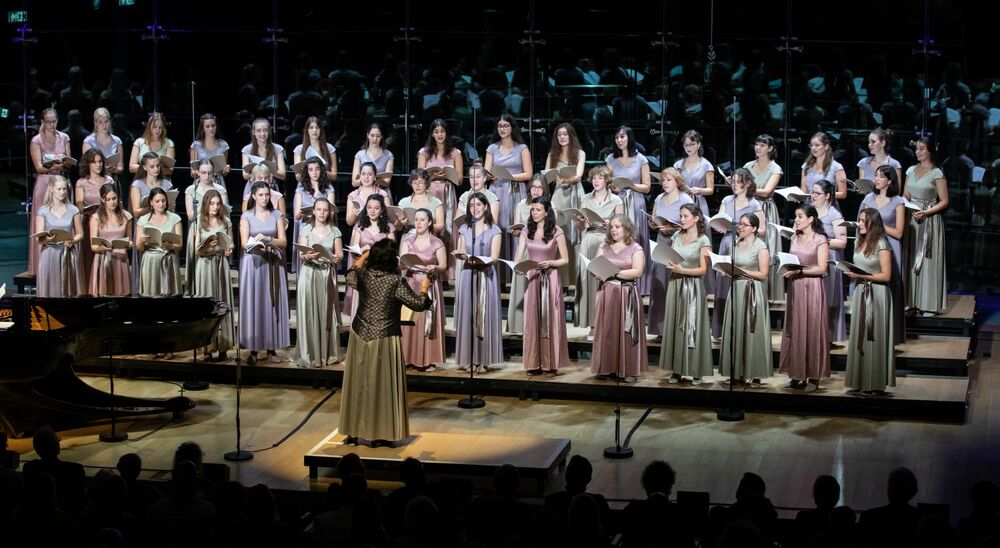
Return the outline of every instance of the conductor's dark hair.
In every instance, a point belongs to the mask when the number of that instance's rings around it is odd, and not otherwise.
[[[398,266],[397,251],[397,246],[395,241],[389,238],[385,238],[372,245],[370,249],[367,265],[370,269],[385,272],[395,272]]]

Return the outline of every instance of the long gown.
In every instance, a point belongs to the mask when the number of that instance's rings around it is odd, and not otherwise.
[[[362,249],[388,237],[388,233],[379,232],[374,234],[367,230],[360,228],[360,224],[356,223],[352,231],[352,242],[354,232],[360,232],[360,237],[358,245]],[[349,286],[345,288],[345,293],[342,310],[349,318],[353,318],[358,308],[357,294],[353,287]],[[348,259],[348,269],[354,264],[355,257],[349,254]]]
[[[295,188],[295,194],[300,197],[300,208],[310,207],[314,206],[316,200],[322,197],[326,197],[326,194],[321,191],[314,193],[309,192],[301,183]],[[301,219],[294,219],[297,210],[290,214],[294,220],[293,231],[293,241],[298,242],[305,226],[309,226],[312,220],[311,216],[304,217]],[[298,272],[301,265],[301,259],[297,253],[294,253],[292,264],[292,272]],[[353,196],[356,201],[359,196],[353,193],[348,197],[349,201]],[[361,206],[361,214],[364,214],[364,204],[362,201]],[[286,207],[294,207],[294,199],[292,204],[286,203]]]
[[[222,249],[220,253],[207,256],[196,255],[194,273],[193,295],[197,297],[208,297],[228,304],[231,308],[231,313],[226,315],[220,323],[218,330],[212,342],[216,351],[225,352],[232,348],[235,344],[235,338],[232,308],[234,304],[234,296],[228,258]],[[196,245],[200,245],[207,238],[217,233],[226,234],[231,225],[227,217],[223,224],[217,227],[205,227],[197,233],[197,241]]]
[[[706,174],[714,170],[713,164],[702,156],[699,165],[693,170],[687,170],[684,165],[686,158],[680,158],[674,163],[673,167],[679,170],[684,178],[685,184],[688,188],[699,188],[703,189],[707,187]],[[698,195],[697,202],[705,219],[710,217],[706,196]]]
[[[38,297],[75,297],[80,293],[79,248],[83,242],[78,242],[68,249],[63,242],[44,244],[39,255],[36,288]],[[76,205],[66,204],[66,210],[62,216],[55,216],[48,206],[41,206],[36,214],[43,218],[45,230],[60,229],[67,231],[75,237],[73,218],[80,213]],[[31,239],[37,241],[36,237]]]
[[[446,359],[445,346],[445,333],[444,296],[440,277],[435,277],[428,295],[434,305],[430,310],[414,313],[412,318],[414,325],[402,325],[402,346],[404,363],[420,367],[432,365],[443,365]],[[424,265],[437,265],[437,250],[444,246],[443,241],[433,235],[429,236],[429,244],[427,248],[421,249],[416,246],[416,233],[410,233],[402,239],[408,245],[409,253],[417,255]],[[415,292],[419,291],[420,284],[426,276],[424,273],[407,272],[405,278],[411,289]]]
[[[455,323],[456,332],[455,353],[455,362],[461,367],[467,367],[472,364],[487,366],[503,364],[503,347],[501,335],[501,309],[497,266],[491,265],[483,269],[462,268],[457,285]],[[475,248],[472,239],[472,228],[467,225],[460,226],[459,235],[465,238],[465,254],[479,256],[489,256],[493,238],[502,236],[500,227],[495,224],[490,226],[475,238]],[[473,315],[474,305],[477,315]]]
[[[885,284],[870,282],[858,282],[852,297],[852,315],[844,385],[852,389],[882,391],[888,386],[895,386],[895,353],[891,335],[894,331],[894,305],[889,287]],[[868,255],[855,251],[852,262],[859,267],[873,274],[880,273],[879,251],[891,248],[884,239],[877,244],[875,253]]]
[[[565,216],[558,218],[563,221],[558,224],[566,236],[569,262],[560,269],[561,284],[565,287],[574,284],[576,279],[577,251],[581,235],[577,229],[576,220]],[[551,201],[552,209],[561,210],[568,208],[579,208],[584,192],[582,183],[578,181],[570,185],[564,185],[554,184],[552,188]],[[570,163],[560,160],[556,164],[555,169],[566,167]]]
[[[576,327],[594,327],[596,323],[596,300],[599,284],[588,272],[583,262],[593,260],[596,256],[599,248],[606,240],[606,228],[602,226],[589,226],[582,231],[577,255],[575,304],[577,309],[574,320]],[[613,215],[617,207],[622,204],[621,199],[613,194],[609,194],[608,200],[602,204],[598,204],[594,201],[593,193],[587,193],[581,201],[581,207],[590,209],[599,214],[602,218],[607,219]]]
[[[947,308],[946,258],[945,249],[945,228],[943,214],[926,217],[921,223],[911,216],[904,239],[907,247],[907,305],[922,311],[940,313]],[[935,205],[938,201],[935,179],[945,179],[941,169],[935,167],[919,178],[915,177],[916,166],[911,166],[906,173],[906,188],[910,195],[913,203],[925,209]]]
[[[239,340],[241,348],[252,351],[273,350],[290,346],[289,320],[286,270],[283,252],[265,255],[254,252],[243,252],[240,265],[239,302]],[[259,234],[274,238],[286,226],[279,211],[271,211],[268,219],[262,221],[257,218],[252,209],[243,213],[241,221],[247,221],[249,229],[246,237],[251,238]]]
[[[902,263],[903,257],[901,241],[886,234],[886,239],[893,258],[891,278],[888,287],[892,297],[893,325],[893,344],[899,344],[905,342],[905,301],[902,272]],[[869,193],[863,200],[859,209],[872,208],[878,210],[886,227],[895,226],[897,221],[896,216],[897,206],[903,203],[903,198],[899,196],[892,196],[884,207],[877,207],[875,193]],[[906,232],[906,226],[904,222],[904,236]]]
[[[770,377],[773,372],[769,310],[765,282],[746,278],[736,278],[734,286],[734,302],[728,302],[724,310],[717,309],[724,314],[719,369],[721,374],[749,379]],[[758,271],[758,256],[760,251],[767,248],[765,242],[758,238],[750,248],[745,250],[737,248],[733,258],[734,265],[749,271]],[[734,334],[732,322],[735,316],[736,321]],[[735,361],[731,356],[735,346]],[[734,363],[735,367],[731,369],[730,364]],[[730,372],[734,369],[736,374]]]
[[[524,330],[524,295],[526,280],[525,276],[520,276],[514,275],[511,279],[507,309],[507,318],[506,331],[510,333],[522,333]],[[530,206],[526,200],[521,200],[516,207],[520,214],[521,223],[527,225],[530,215]]]
[[[500,205],[499,218],[494,221],[503,231],[503,244],[501,252],[501,258],[510,259],[516,250],[517,242],[507,231],[513,221],[516,204],[525,199],[527,194],[525,183],[508,180],[492,180],[489,188],[498,196]],[[500,143],[493,143],[487,148],[487,152],[493,156],[493,165],[506,168],[513,175],[518,175],[524,173],[521,157],[521,151],[526,148],[525,144],[515,143],[512,149],[506,153],[501,152]],[[507,280],[509,275],[501,270],[501,279]]]
[[[650,261],[649,236],[649,229],[644,212],[646,208],[646,195],[628,189],[622,191],[620,195],[624,205],[625,214],[630,216],[636,228],[636,241],[642,246],[647,265]],[[606,163],[612,170],[614,178],[624,177],[635,183],[641,183],[641,167],[649,162],[643,154],[638,153],[627,166],[621,162],[621,158],[617,158],[610,154],[605,158]],[[651,271],[647,268],[639,280],[639,290],[641,295],[648,295],[649,293]]]
[[[167,251],[159,247],[152,247],[142,252],[139,293],[144,296],[152,297],[167,296],[179,296],[182,292],[181,280],[177,250]],[[141,216],[137,222],[137,234],[142,234],[143,228],[149,226],[158,229],[161,233],[172,232],[175,226],[181,222],[181,218],[175,213],[168,210],[166,214],[166,221],[160,225],[153,224],[151,219],[152,213]]]
[[[552,372],[557,371],[560,365],[569,363],[564,302],[558,269],[551,268],[546,270],[531,270],[525,275],[523,352],[524,369],[529,371],[539,369]],[[546,244],[541,237],[537,236],[533,239],[527,238],[527,230],[522,232],[521,239],[526,241],[527,258],[534,261],[557,260],[559,256],[557,238],[564,233],[557,225],[550,240]]]
[[[214,156],[222,156],[228,160],[229,145],[225,140],[217,139],[217,148],[210,150],[206,148],[202,141],[194,140],[189,148],[195,151],[196,156],[196,160],[201,160],[210,158]],[[225,187],[225,182],[222,172],[215,173],[215,182]]]
[[[725,312],[726,302],[729,296],[731,279],[725,276],[717,275],[714,293],[715,297],[711,323],[712,337],[721,337],[723,321],[720,315]],[[761,205],[755,198],[751,198],[747,205],[735,211],[735,204],[734,195],[724,197],[719,210],[724,211],[732,217],[734,226],[738,223],[740,218],[746,214],[754,214],[761,209]],[[733,244],[733,233],[728,231],[722,234],[719,249],[719,255],[731,255]]]
[[[826,172],[822,172],[819,163],[814,164],[815,169],[809,169],[805,163],[802,164],[801,168],[805,175],[807,193],[812,190],[813,185],[821,180],[827,180],[836,187],[836,174],[840,171],[844,171],[844,167],[836,160],[831,160],[831,164]],[[832,207],[839,210],[839,204],[835,198],[832,203]]]
[[[123,155],[123,142],[117,135],[110,134],[110,142],[105,144],[99,141],[95,133],[92,133],[84,139],[83,144],[91,146],[90,148],[96,149],[102,153],[106,159],[116,154]],[[128,189],[122,187],[123,181],[120,174],[111,178],[120,197],[128,195]],[[128,161],[128,157],[122,157],[122,164],[125,168]],[[115,167],[106,161],[106,168]],[[127,203],[127,199],[122,201]]]
[[[138,294],[141,285],[140,274],[142,262],[142,253],[137,247],[133,247],[132,251],[131,278],[131,286],[134,294]],[[147,198],[151,194],[152,187],[148,186],[144,179],[137,179],[131,184],[128,195],[131,195],[131,188],[136,188],[139,192],[140,201]],[[165,192],[174,189],[171,181],[164,179],[160,179],[160,186]],[[138,225],[139,218],[133,218],[134,223],[133,232],[137,242],[137,237],[140,233]],[[132,203],[128,200],[129,206],[130,208]]]
[[[339,362],[342,358],[340,346],[339,327],[340,321],[337,303],[337,277],[336,266],[324,260],[318,259],[302,262],[298,273],[296,298],[297,336],[296,344],[291,356],[291,361],[301,367],[321,367],[328,364]],[[303,226],[301,237],[306,238],[309,246],[320,244],[333,257],[335,250],[335,240],[342,237],[340,230],[335,226],[331,226],[330,233],[322,236],[316,235],[311,224]]]
[[[84,285],[80,288],[82,292],[88,292],[90,287],[91,272],[94,261],[94,254],[90,247],[90,224],[91,214],[84,209],[81,213],[83,235],[82,246],[80,250],[80,268],[81,274],[80,278]],[[76,188],[84,190],[84,208],[96,205],[101,206],[100,191],[100,186],[107,183],[113,183],[112,179],[106,176],[104,181],[99,185],[95,185],[87,178],[79,178],[76,183]],[[92,211],[96,214],[96,209]]]
[[[827,378],[830,374],[830,344],[827,308],[827,293],[822,277],[798,277],[790,281],[786,290],[786,311],[780,351],[779,371],[796,380]],[[816,265],[818,261],[818,245],[828,242],[824,234],[814,234],[811,241],[801,244],[798,237],[794,237],[789,252],[798,257],[802,265]]]
[[[188,235],[185,253],[185,280],[188,294],[193,294],[195,290],[196,264],[197,260],[196,251],[199,236],[198,231],[198,218],[200,217],[201,203],[205,193],[209,190],[215,190],[220,193],[224,205],[229,206],[227,191],[225,187],[217,183],[213,183],[212,189],[200,188],[197,181],[185,189],[185,196],[192,198],[194,218],[188,220]]]
[[[454,217],[465,214],[464,208],[459,208],[455,184],[441,180],[430,181],[426,191],[441,201],[445,211],[445,230],[439,236],[448,249],[453,249],[457,238],[452,231]],[[421,148],[419,152],[423,154],[426,159],[425,168],[450,166],[454,168],[462,153],[457,148],[453,149],[450,158],[443,158],[438,155],[430,156],[425,148]],[[448,253],[448,269],[446,273],[447,279],[451,280],[455,278],[455,259]]]
[[[666,309],[663,324],[662,343],[659,367],[681,376],[701,377],[713,374],[713,363],[706,293],[702,276],[687,276],[673,273],[667,287]],[[707,235],[701,235],[689,244],[682,243],[682,233],[676,233],[671,246],[685,259],[681,265],[685,268],[696,268],[700,266],[702,248],[711,248],[711,242]]]
[[[769,223],[766,228],[765,244],[771,253],[771,266],[768,273],[767,285],[768,299],[773,300],[785,300],[785,286],[784,281],[778,273],[777,258],[777,253],[784,250],[782,238],[777,229],[769,224],[783,225],[782,219],[773,193],[770,197],[763,199],[758,198],[764,212],[765,222]],[[743,167],[749,170],[754,177],[757,188],[762,189],[773,175],[783,175],[782,169],[773,159],[763,172],[758,174],[754,169],[755,161],[747,162]]]
[[[56,131],[56,138],[51,146],[39,135],[35,135],[30,142],[39,145],[43,162],[52,159],[60,157],[66,152],[70,139],[68,135],[60,131]],[[37,174],[35,178],[32,193],[32,202],[29,233],[34,233],[34,220],[43,204],[49,181],[51,177],[58,174]],[[41,247],[37,239],[28,238],[28,273],[37,273],[37,269]],[[69,195],[73,195],[71,188]]]
[[[89,281],[90,294],[97,296],[128,296],[132,293],[130,269],[127,249],[116,249],[107,253],[94,254],[94,258]],[[99,225],[97,237],[112,240],[125,237],[128,228],[132,221],[132,216],[127,211],[123,211],[123,223],[119,225]],[[90,245],[89,241],[80,242],[86,247]],[[109,215],[108,222],[113,222]]]
[[[827,296],[829,338],[831,342],[844,341],[847,337],[847,332],[844,305],[845,298],[844,291],[844,281],[842,276],[828,273],[824,280],[824,284]],[[827,238],[832,241],[834,234],[834,223],[838,220],[843,218],[841,212],[833,207],[829,207],[826,213],[820,217]],[[844,259],[844,250],[830,248],[829,253],[829,261],[839,261]]]
[[[364,302],[352,323],[345,362],[340,415],[339,431],[345,435],[372,440],[401,440],[409,435],[406,382],[406,376],[400,340],[400,312],[403,305],[415,310],[425,310],[432,305],[428,297],[416,295],[398,274],[365,269],[348,271],[345,282],[356,289]]]
[[[635,281],[610,280],[600,284],[596,301],[596,326],[591,365],[591,372],[597,375],[614,375],[620,377],[637,376],[648,369],[648,356],[645,337],[643,330],[644,319],[642,302]],[[601,254],[621,270],[631,268],[633,255],[642,248],[634,241],[616,253],[609,244],[601,244]]]
[[[666,294],[671,271],[664,265],[650,261],[647,266],[650,271],[649,312],[648,333],[655,336],[661,336],[666,303]],[[680,222],[680,208],[685,204],[694,203],[694,199],[688,194],[679,192],[678,198],[669,204],[664,204],[664,194],[659,195],[654,202],[653,215],[665,218],[674,222]],[[655,237],[657,245],[672,245],[672,236],[662,234],[656,230]]]

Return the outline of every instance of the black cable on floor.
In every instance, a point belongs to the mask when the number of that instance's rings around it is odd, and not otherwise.
[[[278,441],[269,447],[249,451],[252,453],[257,453],[278,447],[300,430],[310,419],[321,406],[327,401],[338,391],[334,388],[308,412],[301,422]]]

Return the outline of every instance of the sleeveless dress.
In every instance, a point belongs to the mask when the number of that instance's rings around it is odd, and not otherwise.
[[[712,317],[712,337],[721,337],[723,321],[720,315],[724,314],[727,300],[729,296],[731,278],[716,274],[714,307]],[[761,205],[755,198],[751,198],[746,206],[735,211],[734,195],[724,197],[719,209],[733,217],[733,224],[736,225],[744,214],[754,214],[761,209]],[[719,255],[731,255],[733,244],[732,232],[723,233],[719,248]]]
[[[902,263],[903,257],[901,241],[886,234],[886,241],[892,253],[892,269],[891,278],[888,287],[892,297],[893,325],[894,329],[893,336],[893,344],[899,344],[905,342],[905,301],[902,271]],[[861,209],[870,208],[878,210],[885,226],[895,226],[897,221],[896,214],[898,206],[904,203],[904,199],[899,196],[892,196],[884,207],[878,207],[875,193],[869,193],[863,200],[859,208],[859,214]],[[906,224],[904,223],[904,236],[906,232]]]
[[[845,341],[847,336],[844,305],[845,297],[843,276],[828,271],[824,281],[827,297],[829,337],[831,342]],[[843,218],[840,211],[832,207],[828,207],[826,214],[820,216],[825,234],[830,242],[834,237],[834,222]],[[829,261],[839,261],[844,259],[844,250],[830,248],[829,253]]]
[[[80,293],[79,248],[84,242],[80,241],[68,249],[63,242],[45,244],[40,251],[36,281],[36,289],[38,297],[75,297]],[[39,208],[37,215],[43,218],[45,230],[60,229],[67,231],[75,237],[74,217],[79,214],[79,208],[68,203],[62,216],[56,216],[47,205]],[[37,242],[37,237],[31,239]]]
[[[784,250],[782,239],[777,229],[768,224],[766,230],[765,243],[771,254],[771,266],[768,273],[767,288],[769,300],[784,300],[785,296],[784,291],[785,286],[784,281],[777,272],[777,253]],[[763,173],[758,174],[753,170],[755,161],[747,162],[743,167],[749,170],[754,177],[758,190],[764,187],[773,175],[783,176],[782,168],[772,159]],[[763,199],[757,198],[761,203],[766,223],[773,223],[777,225],[783,225],[782,218],[773,195]],[[779,186],[775,188],[782,188],[779,179]]]
[[[636,227],[636,241],[642,246],[646,262],[649,263],[650,257],[649,242],[650,238],[649,229],[645,216],[642,212],[646,211],[646,195],[629,189],[621,192],[620,196],[624,205],[625,214],[629,215]],[[622,163],[621,158],[617,158],[610,154],[605,158],[607,165],[611,168],[614,178],[623,177],[628,179],[635,183],[641,183],[641,169],[643,165],[648,164],[647,158],[639,152],[627,166]],[[641,295],[648,295],[650,283],[650,270],[646,269],[639,281],[639,290]]]
[[[194,218],[188,220],[188,235],[185,247],[185,271],[186,293],[193,294],[195,290],[196,268],[196,249],[199,242],[198,223],[203,196],[209,190],[215,190],[220,193],[224,205],[229,207],[228,197],[225,186],[214,183],[211,189],[201,188],[196,181],[185,190],[185,198],[192,198]]]
[[[328,364],[340,362],[343,357],[341,352],[339,330],[340,324],[336,265],[320,259],[301,262],[298,274],[296,302],[297,331],[296,344],[291,356],[291,361],[300,367],[322,367]],[[329,234],[321,236],[314,234],[312,225],[306,224],[300,237],[306,238],[309,246],[320,244],[332,257],[335,251],[335,240],[343,236],[336,226],[331,225]]]
[[[662,343],[659,367],[681,376],[701,377],[713,374],[713,363],[706,293],[702,276],[687,276],[673,273],[667,287],[666,308],[663,323]],[[682,266],[686,268],[698,268],[701,260],[700,253],[703,248],[711,248],[711,242],[706,234],[701,235],[689,244],[682,243],[681,233],[677,233],[673,239],[672,246],[684,259]]]
[[[650,270],[649,319],[647,331],[650,335],[659,336],[663,333],[663,321],[666,303],[666,293],[671,271],[664,265],[650,261],[646,268]],[[690,203],[694,203],[694,199],[686,193],[679,193],[678,198],[669,204],[664,204],[664,194],[660,194],[654,202],[653,214],[679,223],[681,206]],[[658,245],[672,245],[672,236],[655,231],[655,240]]]
[[[635,281],[610,280],[603,282],[594,281],[600,285],[596,300],[596,325],[591,366],[592,373],[599,375],[614,375],[618,377],[637,376],[648,369],[648,353],[643,329],[644,321],[642,303]],[[620,269],[631,269],[633,255],[642,248],[634,241],[616,253],[609,244],[601,244],[600,253]]]
[[[445,333],[444,296],[440,277],[435,277],[427,295],[434,304],[430,310],[414,313],[412,320],[414,325],[402,325],[402,348],[404,364],[422,367],[433,365],[442,365],[446,362],[445,343]],[[410,233],[403,238],[403,242],[408,244],[409,253],[419,256],[422,265],[437,265],[436,252],[445,244],[438,238],[429,234],[429,246],[422,250],[415,245],[416,233]],[[427,274],[409,271],[405,273],[406,282],[414,292],[418,292],[421,284]]]
[[[364,249],[365,246],[370,246],[388,237],[388,233],[384,233],[380,232],[373,235],[370,231],[360,228],[360,223],[356,223],[352,231],[352,242],[354,232],[360,232],[360,237],[358,247]],[[350,318],[354,317],[358,309],[357,294],[356,290],[351,287],[346,287],[345,292],[343,311]],[[348,268],[350,268],[355,259],[352,254],[348,258]]]
[[[89,283],[89,293],[95,296],[129,296],[132,292],[128,251],[124,249],[117,249],[107,253],[93,254],[93,261]],[[97,237],[112,240],[125,237],[128,229],[132,222],[132,216],[127,211],[123,211],[123,221],[121,225],[109,225],[99,226]],[[90,241],[81,242],[85,247],[89,247]],[[108,221],[113,221],[109,216]]]
[[[577,255],[575,304],[576,310],[574,322],[577,327],[596,327],[596,298],[600,283],[589,274],[583,261],[589,261],[595,258],[600,247],[604,244],[606,236],[606,227],[588,227],[582,231]],[[592,192],[585,195],[581,201],[581,207],[590,209],[599,214],[602,218],[607,219],[613,215],[616,209],[622,202],[618,196],[609,193],[607,201],[602,204],[596,204]]]
[[[557,371],[560,364],[565,364],[569,362],[564,302],[558,269],[551,268],[546,270],[531,270],[525,276],[526,280],[524,296],[524,316],[523,357],[525,370]],[[527,230],[522,232],[521,238],[526,241],[527,258],[536,261],[555,260],[559,258],[557,238],[564,233],[556,226],[551,240],[544,242],[542,237],[537,236],[533,239],[527,238]]]
[[[724,323],[721,334],[722,338],[719,367],[720,373],[732,377],[750,379],[760,379],[772,376],[773,372],[769,310],[765,282],[746,278],[736,278],[734,286],[734,302],[727,302],[725,309],[715,308],[724,315]],[[758,254],[767,247],[761,238],[757,238],[749,249],[743,250],[738,248],[733,256],[734,265],[749,271],[758,271]],[[732,321],[736,320],[734,333]]]
[[[221,322],[212,343],[216,351],[227,352],[235,345],[235,336],[233,320],[234,312],[234,297],[228,257],[224,256],[224,248],[220,253],[208,256],[196,256],[194,270],[193,295],[197,297],[208,297],[214,300],[223,302],[230,306],[232,312],[226,315]],[[197,231],[195,245],[199,245],[207,238],[217,233],[226,234],[231,225],[227,217],[223,224],[217,227],[206,227]]]
[[[779,371],[796,380],[828,378],[830,374],[830,352],[829,317],[827,313],[827,292],[822,277],[798,277],[790,281],[786,289],[786,311],[780,351]],[[811,241],[802,244],[797,236],[791,242],[790,253],[797,256],[803,265],[817,265],[819,245],[828,242],[824,234],[814,234]]]
[[[56,131],[56,137],[51,146],[40,135],[36,135],[31,139],[31,143],[40,145],[41,158],[43,162],[63,155],[66,151],[70,140],[68,135],[60,131]],[[34,220],[43,204],[49,181],[53,174],[36,174],[32,194],[31,216],[29,222],[29,234],[34,233]],[[36,238],[28,238],[28,273],[37,273],[37,268],[41,246]],[[73,189],[69,188],[69,196],[73,196]]]
[[[856,285],[852,298],[852,317],[844,385],[853,390],[882,391],[888,386],[895,386],[895,355],[892,337],[894,330],[894,305],[890,289],[886,284],[871,282],[860,282]],[[878,242],[875,253],[868,255],[855,251],[852,263],[873,274],[880,273],[879,252],[891,247],[884,239]]]
[[[240,263],[239,304],[239,347],[252,351],[273,350],[290,346],[288,298],[284,254],[271,255],[243,252]],[[278,211],[271,211],[269,218],[263,221],[259,220],[252,209],[242,213],[241,221],[247,221],[249,229],[246,237],[251,238],[259,234],[275,238],[280,230],[285,230],[285,221]]]
[[[940,313],[947,308],[946,258],[945,249],[945,227],[943,215],[939,214],[926,217],[921,223],[911,216],[904,239],[907,247],[907,286],[908,292],[907,305],[922,311]],[[917,166],[911,166],[906,173],[906,188],[910,195],[913,203],[925,209],[935,205],[938,201],[935,179],[945,179],[942,171],[936,167],[930,170],[918,179],[915,174]]]
[[[561,283],[565,287],[574,284],[576,279],[576,259],[577,247],[580,241],[580,236],[575,220],[562,216],[556,218],[563,221],[557,224],[563,231],[566,237],[569,263],[560,268]],[[581,180],[569,185],[552,184],[551,205],[553,209],[558,210],[569,208],[579,208],[581,200],[584,195],[584,190]],[[567,162],[560,160],[556,163],[555,168],[559,169],[571,165]]]
[[[81,292],[86,292],[90,289],[91,272],[94,261],[94,254],[90,247],[90,221],[92,214],[86,213],[84,209],[81,214],[83,237],[80,253],[80,266],[82,287]],[[84,190],[84,208],[94,205],[103,207],[100,196],[100,185],[115,182],[106,175],[104,181],[99,185],[95,185],[87,178],[79,178],[76,183],[76,188]],[[93,214],[97,214],[95,209]]]
[[[158,247],[146,249],[142,254],[139,291],[141,296],[154,297],[179,296],[182,292],[181,280],[177,250],[167,251]],[[163,232],[172,232],[181,219],[177,214],[168,210],[165,222],[160,225],[152,224],[152,213],[148,213],[140,217],[137,222],[137,235],[141,235],[144,227],[153,227]]]
[[[499,285],[496,264],[483,269],[462,268],[457,285],[455,323],[456,333],[455,350],[455,361],[459,367],[467,367],[473,364],[487,366],[503,364],[503,347],[501,335],[501,311]],[[500,227],[495,224],[490,226],[475,238],[475,247],[472,238],[472,228],[467,225],[462,225],[459,230],[459,235],[464,237],[465,254],[477,256],[489,256],[493,238],[502,236]]]

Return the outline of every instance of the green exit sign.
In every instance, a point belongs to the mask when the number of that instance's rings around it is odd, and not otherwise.
[[[7,19],[8,23],[28,23],[28,12],[25,10],[18,10],[16,11],[9,11]]]
[[[6,108],[0,108],[0,119],[5,119],[9,117],[9,110]]]
[[[134,6],[135,2],[135,0],[119,0],[118,5],[121,7],[125,7]]]

